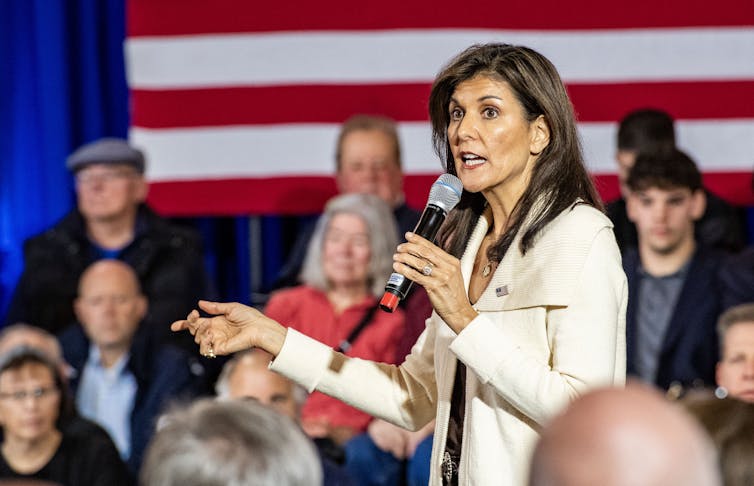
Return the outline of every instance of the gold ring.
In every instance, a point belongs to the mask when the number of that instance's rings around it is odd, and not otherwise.
[[[213,347],[210,345],[208,348],[207,354],[205,356],[208,358],[216,358],[216,356],[214,352]]]

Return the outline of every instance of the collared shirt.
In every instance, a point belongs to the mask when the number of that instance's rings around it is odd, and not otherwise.
[[[102,364],[99,350],[95,345],[91,345],[88,360],[82,371],[81,379],[76,398],[79,411],[83,416],[100,424],[110,435],[124,460],[130,456],[131,450],[131,434],[130,419],[137,390],[137,384],[135,376],[125,367],[131,355],[127,353],[109,368],[105,368]]]
[[[636,346],[636,369],[639,376],[642,380],[651,383],[655,381],[664,339],[680,293],[687,276],[691,259],[675,273],[658,277],[651,275],[639,265],[638,272],[640,279],[638,285],[637,327]]]

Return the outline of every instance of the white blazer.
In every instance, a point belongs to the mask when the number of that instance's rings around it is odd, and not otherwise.
[[[527,483],[530,458],[541,426],[568,403],[591,387],[625,384],[625,317],[628,287],[609,219],[591,206],[576,204],[556,217],[540,234],[532,247],[523,257],[518,249],[519,234],[496,270],[490,283],[473,307],[480,313],[458,336],[434,312],[427,322],[427,327],[402,365],[396,366],[374,363],[344,356],[293,330],[289,330],[281,352],[270,366],[311,390],[317,389],[407,429],[415,430],[436,418],[430,485],[440,485],[442,456],[446,440],[452,388],[457,359],[467,365],[465,416],[459,476],[460,485],[486,485],[519,486]],[[460,263],[467,290],[475,258],[488,227],[485,218],[480,218]]]

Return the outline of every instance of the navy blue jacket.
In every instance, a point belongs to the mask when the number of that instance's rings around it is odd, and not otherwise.
[[[728,260],[721,270],[721,279],[725,288],[726,292],[723,296],[724,304],[726,309],[732,306],[754,302],[754,247],[749,247],[739,254],[730,256]]]
[[[713,386],[715,379],[715,368],[718,358],[718,341],[716,333],[716,322],[722,310],[722,289],[717,275],[722,259],[721,255],[699,247],[694,254],[664,338],[659,358],[655,384],[666,390],[674,381],[684,386]],[[636,317],[639,304],[638,289],[641,276],[638,270],[640,262],[638,251],[633,249],[624,252],[623,263],[629,286],[629,296],[626,320],[627,344],[627,371],[629,375],[636,375],[636,336],[637,328]]]
[[[197,365],[187,353],[176,347],[164,344],[158,345],[143,337],[137,337],[132,344],[130,358],[126,368],[136,377],[137,391],[131,416],[131,455],[127,462],[133,474],[137,474],[147,445],[153,433],[156,419],[173,400],[188,399],[196,395],[196,378],[191,372]],[[80,377],[88,359],[90,343],[81,326],[77,325],[69,328],[59,337],[66,361],[76,370],[76,374],[70,381],[71,392],[76,395]]]

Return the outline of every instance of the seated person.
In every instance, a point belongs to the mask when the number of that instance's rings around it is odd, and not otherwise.
[[[147,311],[147,299],[141,292],[135,272],[123,261],[106,259],[98,261],[85,270],[81,277],[74,310],[81,324],[71,328],[60,337],[65,357],[77,374],[70,381],[80,413],[106,429],[133,473],[137,473],[144,449],[153,432],[154,420],[171,400],[195,394],[196,377],[191,374],[190,358],[183,350],[167,345],[160,345],[135,334]]]
[[[722,256],[698,243],[694,235],[695,223],[704,212],[705,198],[701,183],[701,176],[694,162],[684,153],[675,149],[641,153],[629,174],[627,184],[630,190],[627,201],[628,216],[635,223],[638,233],[638,248],[623,252],[623,266],[628,279],[629,295],[626,319],[627,372],[665,389],[713,385],[718,352],[715,325],[722,308],[721,296],[724,292],[719,283],[718,276]]]
[[[339,194],[372,194],[382,199],[391,209],[398,228],[398,239],[403,240],[406,231],[413,231],[421,216],[420,212],[408,206],[405,201],[400,143],[396,123],[386,117],[366,115],[354,115],[344,122],[340,129],[335,149],[336,181]],[[419,336],[425,330],[425,321],[433,311],[424,287],[413,285],[406,299],[401,300],[401,307],[404,311],[405,323],[397,351],[399,360],[408,355]],[[312,221],[300,229],[287,261],[281,270],[274,288],[280,288],[301,284],[300,276],[309,243],[315,230],[316,224]]]
[[[273,485],[278,486],[314,486],[322,484],[322,473],[314,446],[291,420],[263,405],[253,402],[223,401],[203,399],[161,417],[159,429],[149,446],[140,476],[140,485],[147,486]]]
[[[403,187],[403,178],[400,143],[395,122],[387,118],[367,115],[355,115],[344,122],[340,129],[335,151],[336,177],[337,190],[341,194],[372,194],[379,197],[389,205],[393,212],[400,238],[408,231],[413,231],[422,213],[406,205]],[[299,277],[309,243],[314,232],[314,223],[305,226],[300,230],[288,260],[280,272],[276,287],[292,286],[300,283]]]
[[[718,321],[718,338],[720,342],[720,359],[717,365],[716,374],[716,379],[718,386],[717,395],[722,396],[731,396],[754,404],[754,303],[740,305],[729,309],[721,315]]]
[[[268,367],[272,357],[261,349],[252,349],[235,354],[225,365],[216,384],[216,392],[219,400],[238,400],[249,399],[257,401],[292,419],[295,423],[300,423],[300,411],[308,395],[305,389],[287,378],[273,372]],[[323,470],[323,486],[346,486],[354,484],[343,468],[336,464],[319,451]]]
[[[0,478],[50,481],[58,484],[82,486],[116,486],[132,484],[129,474],[112,443],[97,436],[75,436],[65,433],[64,423],[68,415],[70,404],[65,385],[57,365],[40,352],[23,346],[14,348],[0,357],[0,427],[4,433],[0,450]]]
[[[71,371],[70,366],[64,361],[62,349],[57,339],[50,333],[40,328],[21,323],[15,323],[0,330],[0,356],[17,347],[25,346],[43,354],[58,367],[58,371],[66,386],[68,386],[68,375]],[[92,435],[97,435],[104,441],[112,442],[107,432],[95,423],[79,415],[75,405],[71,407],[71,413],[69,419],[65,422],[63,433],[85,437]]]
[[[617,138],[617,148],[615,157],[618,167],[618,176],[621,194],[621,198],[607,204],[607,214],[613,222],[615,235],[621,251],[635,247],[638,243],[637,229],[628,216],[626,206],[629,189],[626,184],[629,172],[641,152],[650,152],[675,148],[676,144],[674,121],[668,113],[657,109],[640,109],[628,113],[619,123]],[[703,214],[695,227],[696,239],[706,246],[726,251],[738,251],[744,246],[745,234],[742,215],[728,203],[708,190],[703,188],[707,203]]]
[[[169,323],[186,315],[200,297],[206,297],[208,287],[199,235],[193,230],[171,223],[154,213],[145,203],[148,187],[144,174],[146,165],[144,154],[124,140],[107,138],[84,145],[68,157],[66,166],[74,176],[77,206],[53,227],[29,239],[24,246],[24,268],[8,310],[5,323],[26,322],[57,334],[75,322],[73,307],[79,277],[90,264],[102,258],[115,258],[126,262],[135,269],[142,288],[151,303],[143,331],[154,334],[157,339],[176,342],[193,351],[193,343],[187,339],[177,339],[168,331]]]
[[[332,347],[338,347],[349,356],[389,363],[397,363],[396,349],[403,330],[404,314],[399,308],[392,314],[378,309],[378,298],[382,296],[385,283],[392,270],[392,256],[397,245],[395,224],[389,209],[383,201],[375,196],[363,194],[349,194],[335,197],[328,203],[311,240],[302,273],[303,285],[273,293],[265,309],[267,315]],[[319,392],[313,392],[302,409],[302,426],[309,436],[315,438],[328,438],[341,445],[357,434],[365,431],[371,419],[369,415]],[[358,327],[363,331],[353,335]]]

